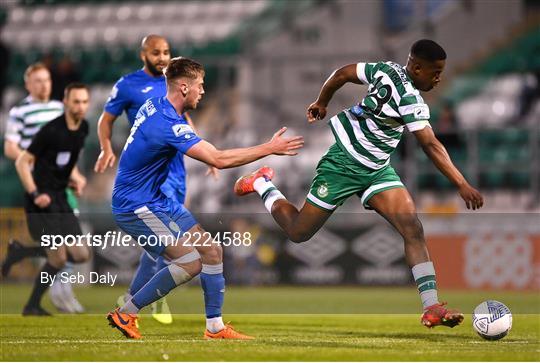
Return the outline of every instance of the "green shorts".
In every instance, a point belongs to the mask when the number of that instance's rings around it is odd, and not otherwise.
[[[70,188],[69,187],[65,189],[66,193],[66,197],[69,205],[75,213],[76,210],[77,212],[79,206],[77,198],[75,195],[74,191]]]
[[[378,170],[370,169],[360,164],[345,154],[340,148],[338,144],[334,144],[322,158],[317,166],[316,173],[311,185],[309,194],[306,199],[309,203],[327,211],[332,211],[344,203],[347,198],[354,194],[361,198],[361,202],[366,208],[371,209],[367,203],[372,196],[376,194],[389,189],[405,187],[400,178],[392,167],[388,165]]]

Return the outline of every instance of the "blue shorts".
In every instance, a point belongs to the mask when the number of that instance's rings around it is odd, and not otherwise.
[[[182,205],[167,199],[160,205],[150,205],[141,207],[130,213],[113,213],[116,222],[119,227],[137,241],[150,256],[155,259],[161,255],[166,247],[174,242],[185,233],[198,223],[189,211]]]

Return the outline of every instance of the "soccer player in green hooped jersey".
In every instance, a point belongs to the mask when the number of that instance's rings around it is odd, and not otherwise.
[[[366,208],[373,209],[389,221],[404,239],[406,260],[411,268],[423,305],[422,324],[428,327],[442,325],[453,327],[462,322],[463,314],[447,307],[438,301],[434,266],[430,259],[424,236],[422,225],[417,216],[414,201],[389,162],[391,153],[395,150],[405,128],[414,134],[426,154],[443,174],[456,186],[468,209],[475,210],[483,206],[483,196],[468,183],[452,162],[445,148],[436,138],[429,123],[430,112],[419,91],[429,91],[438,84],[445,65],[446,54],[442,47],[432,40],[422,39],[412,45],[406,67],[392,62],[362,63],[347,65],[335,71],[324,84],[317,100],[307,108],[307,118],[310,123],[325,118],[327,105],[335,92],[347,82],[369,85],[368,93],[361,103],[343,111],[328,120],[336,142],[320,160],[309,193],[301,210],[296,209],[271,182],[274,172],[270,167],[264,167],[251,174],[242,177],[235,183],[235,193],[241,196],[255,191],[261,196],[267,209],[292,241],[297,243],[309,240],[322,226],[336,208],[352,195],[357,195]]]

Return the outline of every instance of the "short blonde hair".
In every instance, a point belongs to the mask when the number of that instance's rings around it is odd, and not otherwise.
[[[164,73],[168,84],[179,78],[186,78],[194,80],[200,75],[204,77],[204,67],[199,63],[195,61],[188,58],[182,57],[177,57],[171,59],[167,67],[165,68]]]
[[[50,72],[48,68],[46,67],[44,63],[40,62],[39,62],[31,64],[27,67],[24,73],[24,81],[27,81],[31,74],[39,70],[43,69],[48,71],[49,72]]]

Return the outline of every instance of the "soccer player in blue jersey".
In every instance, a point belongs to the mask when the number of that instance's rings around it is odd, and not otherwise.
[[[128,121],[133,125],[138,109],[151,97],[163,97],[166,93],[166,85],[163,70],[170,61],[170,48],[166,39],[158,35],[149,35],[142,40],[141,45],[140,57],[144,64],[142,69],[124,76],[115,84],[98,123],[98,134],[101,147],[101,151],[95,166],[95,171],[101,173],[114,165],[116,157],[112,148],[111,141],[113,122],[125,111]],[[186,189],[183,155],[179,155],[171,163],[169,176],[161,188],[166,195],[182,205],[185,201]],[[132,280],[127,294],[118,298],[119,306],[123,305],[125,298],[131,296],[143,286],[157,271],[165,266],[165,261],[160,257],[156,261],[144,252],[141,256],[139,266]],[[152,304],[152,316],[161,323],[168,324],[172,322],[172,316],[165,298]],[[186,113],[187,122],[193,127],[191,120]]]
[[[223,275],[222,250],[221,245],[214,243],[194,245],[192,237],[206,233],[186,208],[165,195],[159,186],[167,179],[170,163],[179,154],[184,154],[218,168],[231,168],[249,163],[269,155],[296,155],[296,150],[303,146],[303,140],[301,136],[287,138],[282,136],[287,128],[282,128],[266,143],[251,147],[226,150],[218,150],[211,144],[198,137],[182,115],[185,111],[196,108],[204,93],[203,81],[204,69],[198,62],[179,57],[171,60],[165,71],[167,86],[167,96],[149,99],[140,109],[123,150],[113,191],[112,207],[116,222],[123,230],[137,240],[152,257],[164,256],[170,263],[154,275],[124,306],[109,313],[107,317],[111,325],[119,329],[126,337],[137,339],[141,337],[136,323],[139,310],[164,296],[174,288],[190,280],[199,273],[204,293],[206,317],[206,330],[203,336],[208,339],[249,339],[253,338],[236,332],[230,325],[225,325],[221,317],[225,286]],[[153,237],[162,243],[148,243]]]

